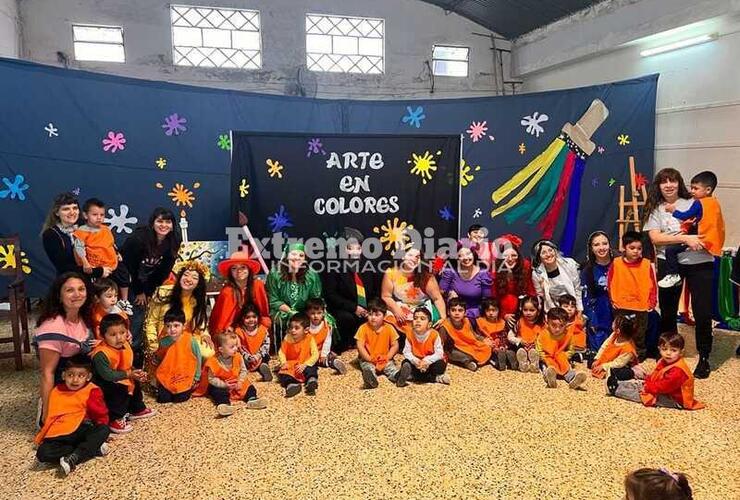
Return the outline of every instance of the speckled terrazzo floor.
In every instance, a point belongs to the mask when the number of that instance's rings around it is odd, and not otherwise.
[[[29,471],[37,386],[36,360],[27,356],[28,369],[15,373],[9,360],[0,361],[0,489],[3,499],[303,498],[399,498],[622,499],[622,480],[627,471],[644,466],[665,467],[688,472],[697,499],[740,499],[740,360],[733,357],[738,335],[718,334],[712,360],[716,370],[708,381],[697,381],[697,395],[709,408],[698,412],[649,409],[605,396],[601,382],[590,378],[585,392],[570,391],[562,382],[558,389],[546,390],[540,376],[483,369],[475,374],[451,367],[452,386],[411,386],[399,390],[383,379],[377,391],[360,391],[361,377],[355,368],[342,377],[322,372],[318,396],[283,399],[278,384],[257,383],[258,390],[270,405],[263,411],[241,411],[226,419],[216,419],[211,402],[202,398],[178,406],[153,404],[161,413],[151,420],[135,423],[135,431],[111,441],[111,455],[86,463],[65,480],[54,470]],[[355,357],[353,352],[343,355],[347,361]]]

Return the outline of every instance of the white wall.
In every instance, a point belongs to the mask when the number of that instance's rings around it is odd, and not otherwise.
[[[601,50],[597,53],[551,67],[523,75],[525,92],[530,92],[582,86],[624,79],[654,73],[660,73],[657,98],[655,169],[674,167],[680,171],[688,184],[692,175],[703,170],[713,170],[719,177],[717,196],[722,203],[727,229],[726,246],[737,246],[740,242],[740,112],[740,12],[734,11],[719,17],[710,19],[692,27],[693,31],[717,32],[721,35],[715,41],[659,55],[643,58],[638,54],[641,49],[659,44],[660,38]],[[620,38],[618,34],[604,33],[603,37]],[[665,11],[663,17],[671,17],[671,11]],[[530,59],[528,64],[532,67],[539,66]],[[674,18],[673,22],[680,25],[681,19]],[[536,43],[540,44],[547,39],[540,38]]]
[[[263,69],[258,71],[246,71],[172,66],[172,56],[169,2],[161,0],[26,0],[20,3],[23,25],[23,58],[49,64],[57,64],[57,50],[68,54],[72,67],[142,78],[282,94],[295,79],[298,67],[305,64],[305,13],[317,13],[385,18],[385,75],[353,75],[316,73],[319,97],[383,98],[388,97],[447,97],[490,95],[493,91],[493,63],[489,37],[472,35],[473,32],[491,34],[484,28],[455,14],[446,15],[442,9],[417,0],[196,0],[184,0],[171,3],[256,9],[260,11],[263,49]],[[71,23],[118,25],[124,28],[126,64],[73,62]],[[435,93],[429,96],[430,82],[423,62],[430,58],[433,43],[446,43],[471,47],[469,78],[436,77]]]
[[[18,19],[18,5],[17,0],[0,0],[0,57],[7,57],[18,58],[20,50],[19,43],[20,41]]]

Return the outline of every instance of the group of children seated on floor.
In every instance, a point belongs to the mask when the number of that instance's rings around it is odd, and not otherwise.
[[[309,300],[305,313],[297,313],[289,320],[288,331],[277,352],[278,364],[270,368],[270,333],[259,321],[258,309],[251,303],[245,304],[229,329],[214,336],[215,354],[203,361],[197,340],[185,327],[184,312],[171,308],[164,316],[165,331],[151,360],[149,372],[134,368],[127,316],[117,305],[117,286],[109,279],[100,279],[95,283],[94,333],[100,342],[90,354],[70,358],[63,372],[63,382],[51,391],[47,418],[36,437],[38,461],[58,464],[66,475],[80,462],[107,453],[106,440],[111,432],[118,434],[132,431],[131,421],[154,416],[157,412],[144,404],[141,385],[153,379],[158,403],[183,402],[194,396],[208,396],[214,403],[219,416],[230,416],[238,407],[231,403],[241,401],[251,410],[267,407],[250,380],[250,372],[257,372],[264,383],[272,380],[274,372],[288,399],[302,392],[313,396],[318,388],[319,366],[344,374],[348,367],[331,349],[333,331],[325,316],[325,307],[322,299]],[[659,342],[661,358],[652,374],[646,374],[639,364],[634,340],[637,327],[635,314],[618,314],[613,324],[613,333],[593,356],[586,349],[586,333],[573,296],[561,296],[558,306],[544,313],[537,296],[522,297],[515,321],[508,323],[500,318],[496,299],[484,298],[479,319],[466,318],[466,303],[458,297],[448,301],[448,318],[434,327],[431,312],[424,307],[415,308],[412,321],[400,332],[385,320],[388,308],[380,299],[369,300],[367,321],[355,333],[357,352],[364,388],[377,388],[379,375],[384,375],[399,388],[411,382],[449,384],[448,361],[474,372],[488,363],[498,370],[510,369],[541,374],[547,387],[556,388],[558,379],[563,379],[571,389],[583,388],[588,373],[576,364],[586,362],[594,377],[605,378],[609,394],[649,406],[695,409],[704,407],[693,398],[693,376],[682,357],[684,341],[676,332],[662,335]],[[403,357],[399,367],[395,359],[399,351]]]

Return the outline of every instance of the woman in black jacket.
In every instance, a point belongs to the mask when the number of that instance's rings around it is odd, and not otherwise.
[[[168,277],[176,260],[181,241],[180,231],[173,212],[165,208],[159,207],[154,209],[147,226],[137,228],[126,240],[121,249],[122,258],[131,276],[130,295],[134,297],[133,306],[133,314],[130,319],[130,327],[133,338],[133,351],[139,356],[142,351],[142,344],[143,340],[142,329],[148,302],[154,292]]]

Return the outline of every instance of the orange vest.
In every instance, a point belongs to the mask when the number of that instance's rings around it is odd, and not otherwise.
[[[314,337],[318,350],[321,351],[323,345],[330,330],[328,323],[324,320],[321,327],[318,332],[314,333],[311,332],[309,328],[307,331],[309,334]]]
[[[307,335],[299,342],[291,342],[289,336],[282,340],[280,351],[284,354],[286,361],[285,366],[278,372],[290,376],[301,382],[305,382],[305,377],[303,373],[299,373],[295,370],[297,365],[302,364],[311,357],[311,344],[315,342],[312,335]]]
[[[364,338],[364,346],[373,360],[378,373],[384,369],[388,361],[387,356],[392,344],[394,335],[393,327],[384,323],[378,331],[373,330],[366,322],[358,328],[358,333],[362,331]],[[411,337],[413,334],[407,337]]]
[[[254,355],[258,353],[260,347],[264,341],[268,333],[267,329],[263,325],[258,325],[254,335],[249,335],[247,331],[243,328],[239,327],[235,329],[235,333],[239,338],[242,348],[247,351],[250,355]]]
[[[100,342],[91,352],[91,358],[100,352],[107,358],[111,369],[119,371],[129,371],[132,367],[134,354],[131,347],[128,342],[124,342],[124,348],[119,350],[111,346],[104,342]],[[116,382],[127,387],[128,394],[132,396],[135,386],[134,381],[127,378]]]
[[[208,375],[210,371],[216,377],[226,382],[233,380],[238,380],[241,368],[241,356],[238,354],[232,357],[231,366],[227,369],[219,362],[216,355],[208,359],[204,364],[199,385],[193,393],[193,397],[199,397],[207,394],[208,386]],[[231,401],[239,401],[243,400],[251,384],[247,378],[237,388],[229,390],[229,396]]]
[[[443,323],[444,328],[452,340],[455,348],[471,356],[479,365],[483,365],[490,359],[492,352],[492,348],[476,338],[472,326],[468,318],[464,318],[462,327],[458,329],[454,327],[450,319],[446,319]]]
[[[107,226],[103,226],[96,232],[83,231],[78,229],[74,232],[74,236],[83,242],[85,246],[87,260],[92,267],[107,267],[115,269],[118,264],[118,258],[115,246],[115,241],[112,233]]]
[[[517,331],[518,335],[522,340],[526,347],[531,348],[535,343],[539,335],[543,332],[544,328],[542,325],[534,324],[530,325],[521,317],[517,323]]]
[[[662,378],[667,371],[675,367],[681,370],[687,376],[687,380],[682,385],[680,389],[681,394],[680,396],[681,400],[677,401],[684,409],[694,410],[705,408],[704,404],[694,399],[694,376],[683,358],[679,358],[675,363],[669,365],[667,364],[663,365],[663,360],[659,361],[654,371],[648,376],[647,380],[653,380]],[[652,394],[641,393],[640,398],[645,406],[655,406],[657,400],[657,396]]]
[[[500,320],[493,322],[488,321],[485,317],[481,316],[477,320],[476,324],[480,333],[489,338],[495,341],[500,338],[501,334],[506,332],[506,324],[504,320]]]
[[[439,339],[439,334],[436,330],[432,329],[428,331],[427,337],[423,342],[418,339],[415,333],[407,337],[406,341],[410,343],[412,352],[417,358],[422,359],[430,355],[434,354],[434,345],[438,337]]]
[[[103,340],[103,337],[99,329],[102,318],[108,314],[98,302],[93,306],[92,317],[92,328],[96,339]],[[119,312],[115,314],[117,314],[123,318],[126,321],[127,329],[129,328],[129,322],[128,317],[124,312]]]
[[[592,375],[598,378],[604,378],[605,374],[598,371],[598,368],[605,363],[611,362],[625,353],[630,353],[632,356],[632,364],[636,364],[638,357],[635,345],[632,340],[618,344],[616,342],[616,336],[613,334],[606,340],[604,345],[598,356],[594,361],[592,368]]]
[[[173,394],[177,394],[185,392],[192,388],[197,367],[197,359],[192,350],[191,342],[193,337],[191,333],[184,330],[179,339],[167,349],[163,359],[156,368],[156,378],[158,382]]]
[[[710,196],[699,200],[702,207],[702,216],[699,222],[697,230],[698,234],[704,236],[702,243],[705,249],[715,256],[721,256],[725,238],[725,227],[720,205],[718,201],[715,197]]]
[[[542,351],[542,361],[548,366],[553,367],[560,376],[564,375],[571,369],[567,352],[573,340],[572,333],[567,329],[560,338],[554,338],[549,330],[545,328],[538,337],[537,341]]]
[[[85,418],[87,410],[87,404],[92,390],[98,388],[94,383],[89,383],[82,388],[76,391],[62,391],[55,387],[50,393],[48,402],[49,406],[47,417],[42,428],[35,437],[34,441],[37,445],[41,443],[43,439],[67,435],[76,431]]]
[[[586,333],[583,318],[581,313],[577,311],[574,321],[568,325],[567,330],[572,336],[573,347],[577,350],[586,350]]]
[[[652,284],[652,271],[651,262],[643,257],[639,263],[627,264],[623,258],[614,258],[611,269],[612,279],[609,283],[609,292],[614,308],[636,311],[648,311],[650,307],[650,295]]]

